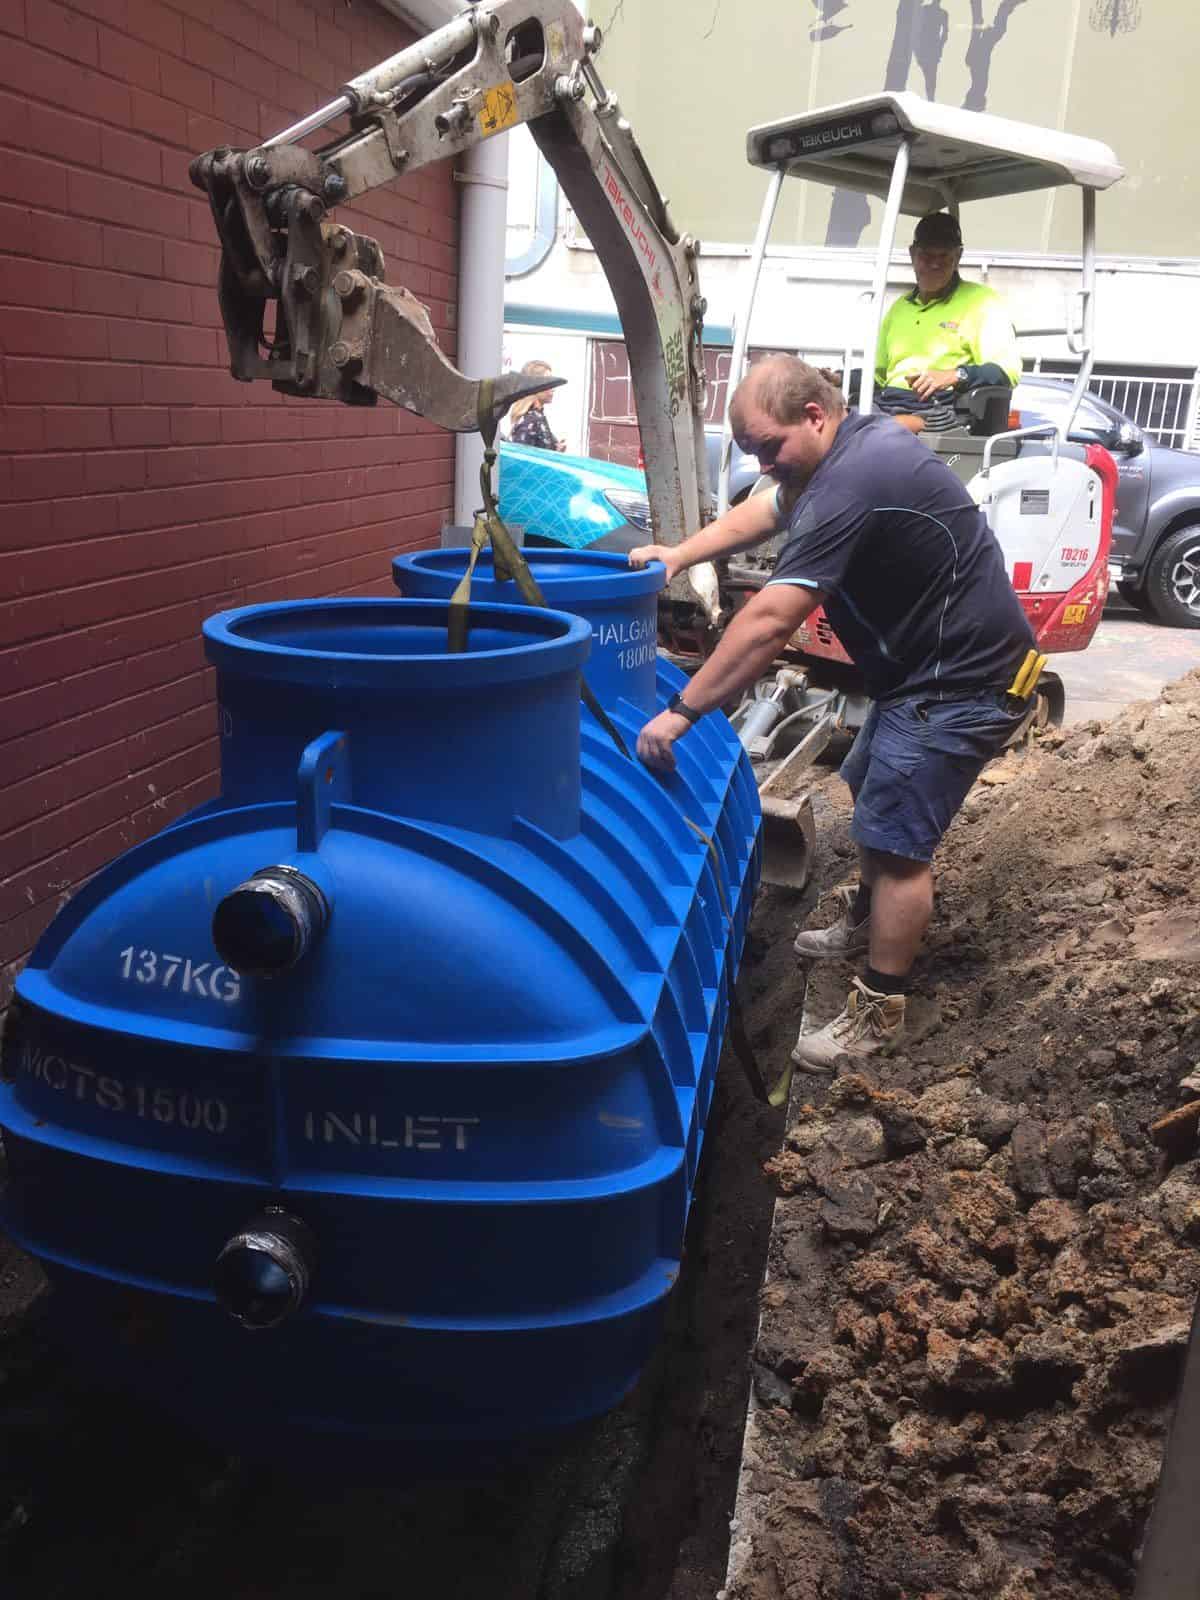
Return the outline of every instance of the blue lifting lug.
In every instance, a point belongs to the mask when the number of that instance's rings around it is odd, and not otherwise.
[[[348,735],[340,731],[327,731],[305,746],[297,771],[297,849],[303,853],[316,853],[330,824],[333,804],[349,804],[351,796],[351,784]]]
[[[350,777],[347,734],[329,730],[305,746],[297,771],[297,850],[295,858],[261,868],[223,897],[213,914],[212,933],[215,946],[227,964],[246,976],[272,979],[294,969],[321,937],[333,910],[333,878],[317,852],[331,822],[333,805],[349,801]]]

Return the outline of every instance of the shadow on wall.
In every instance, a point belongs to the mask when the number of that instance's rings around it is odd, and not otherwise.
[[[825,42],[832,39],[852,26],[851,22],[838,23],[834,20],[840,13],[848,9],[850,0],[811,0],[817,11],[817,16],[810,29],[809,39],[813,42]]]
[[[906,89],[913,63],[920,69],[925,98],[936,99],[937,76],[950,33],[950,20],[944,0],[897,0],[896,16],[885,76],[884,89],[897,92]],[[999,0],[989,22],[985,20],[985,0],[970,0],[971,31],[964,58],[971,79],[963,107],[975,111],[986,111],[992,58],[1007,29],[1012,14],[1029,0]],[[825,241],[827,246],[857,247],[871,216],[866,196],[839,188],[834,195]],[[1100,9],[1138,12],[1140,0],[1095,0],[1092,19]],[[849,0],[815,0],[822,20],[847,8]],[[819,38],[834,37],[827,31],[821,31]]]

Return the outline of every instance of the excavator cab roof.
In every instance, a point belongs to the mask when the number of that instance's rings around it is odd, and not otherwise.
[[[899,209],[914,216],[966,202],[1072,184],[1095,190],[1106,189],[1125,175],[1111,148],[1100,142],[1025,123],[931,102],[908,92],[884,92],[756,126],[747,133],[747,159],[752,165],[885,198],[901,142],[909,144],[908,170]]]
[[[756,290],[783,182],[790,177],[853,190],[884,200],[872,284],[866,300],[859,410],[868,415],[874,405],[874,363],[864,357],[876,349],[899,215],[922,216],[945,209],[957,216],[962,203],[1073,185],[1081,193],[1082,231],[1078,329],[1071,327],[1068,313],[1067,341],[1080,363],[1062,432],[1065,436],[1091,374],[1094,340],[1096,231],[1095,196],[1125,176],[1113,151],[1099,141],[929,101],[908,92],[884,92],[752,127],[747,134],[747,161],[771,174],[757,225],[731,363],[729,389],[731,395],[744,371]],[[722,449],[718,504],[722,513],[728,505],[728,419]]]

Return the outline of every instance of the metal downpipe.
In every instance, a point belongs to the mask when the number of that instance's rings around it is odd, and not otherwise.
[[[503,133],[481,142],[465,153],[454,175],[461,188],[458,276],[456,367],[470,378],[493,377],[502,371],[503,343],[509,135]],[[456,434],[455,482],[453,522],[469,525],[479,504],[479,475],[484,449],[478,432]],[[460,0],[377,0],[383,8],[406,24],[431,32],[462,15],[464,7]]]

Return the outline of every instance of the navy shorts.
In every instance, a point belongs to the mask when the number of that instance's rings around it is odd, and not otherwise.
[[[918,861],[928,862],[983,766],[1005,746],[1026,713],[1007,709],[1002,696],[990,690],[972,698],[941,701],[911,699],[881,707],[873,706],[840,770],[855,799],[850,836],[862,847]]]

